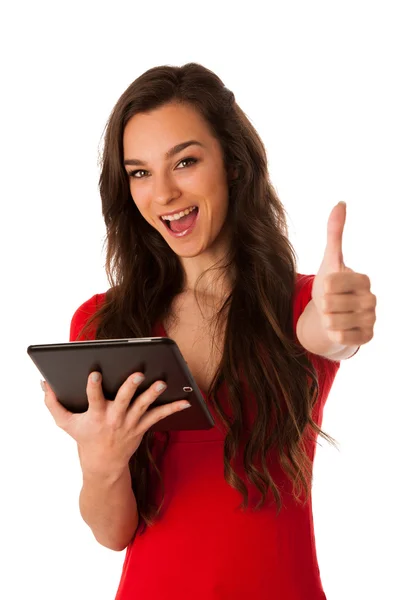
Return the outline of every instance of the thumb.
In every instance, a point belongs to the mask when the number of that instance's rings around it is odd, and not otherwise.
[[[345,226],[346,214],[346,202],[339,202],[333,209],[330,214],[327,227],[327,242],[324,257],[324,262],[329,272],[337,272],[342,270],[344,266],[343,253],[342,247],[344,226]]]
[[[45,393],[45,397],[44,401],[46,406],[53,417],[56,425],[63,429],[65,425],[70,419],[74,415],[64,407],[58,400],[56,396],[51,388],[47,382],[41,382],[41,386]]]

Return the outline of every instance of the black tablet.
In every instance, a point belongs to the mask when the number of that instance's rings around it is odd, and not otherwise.
[[[167,384],[167,388],[148,409],[178,400],[185,399],[190,402],[191,408],[168,416],[151,427],[153,431],[210,429],[215,425],[202,394],[195,381],[177,345],[172,339],[164,337],[122,339],[83,341],[54,344],[30,345],[27,349],[28,354],[61,403],[70,411],[76,413],[85,412],[88,407],[86,388],[89,374],[94,371],[99,371],[102,375],[102,385],[104,397],[109,400],[114,400],[119,388],[129,376],[135,372],[143,372],[145,379],[133,397],[132,402],[155,381],[162,380]]]

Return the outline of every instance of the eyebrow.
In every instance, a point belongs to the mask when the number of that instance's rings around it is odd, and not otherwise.
[[[168,159],[177,154],[189,146],[193,145],[197,145],[204,148],[205,146],[200,142],[196,140],[190,140],[176,145],[167,151],[164,158]],[[131,165],[138,166],[147,164],[146,162],[138,159],[127,159],[124,161],[124,165]]]

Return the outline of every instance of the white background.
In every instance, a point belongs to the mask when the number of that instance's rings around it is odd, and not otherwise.
[[[339,452],[322,440],[317,450],[313,493],[316,540],[322,580],[328,600],[400,599],[399,567],[398,436],[399,402],[397,354],[398,350],[399,174],[399,59],[400,54],[398,2],[262,2],[231,3],[177,2],[42,2],[10,3],[0,14],[1,74],[1,303],[2,312],[1,457],[1,563],[0,596],[5,599],[110,600],[115,597],[124,555],[101,547],[79,516],[78,504],[81,476],[74,442],[55,425],[43,402],[39,373],[25,352],[29,344],[68,341],[70,320],[75,309],[88,298],[107,289],[102,246],[105,232],[98,191],[98,155],[102,133],[111,109],[127,86],[146,69],[157,65],[199,62],[216,72],[230,89],[265,141],[272,180],[288,212],[291,236],[298,254],[300,273],[316,273],[324,252],[328,213],[340,199],[348,202],[343,251],[346,265],[369,276],[378,301],[375,336],[354,358],[343,362],[326,405],[323,428],[340,442]],[[175,567],[179,578],[179,556]]]

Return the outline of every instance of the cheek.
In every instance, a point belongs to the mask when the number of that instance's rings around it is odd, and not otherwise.
[[[218,187],[214,186],[213,195],[213,205],[214,211],[218,214],[220,218],[225,218],[228,212],[229,202],[229,191],[227,185],[225,181],[220,181]]]
[[[141,214],[146,218],[146,214],[148,211],[149,201],[145,193],[136,186],[132,185],[131,184],[130,189],[132,200],[135,204]]]
[[[226,174],[219,169],[215,169],[207,174],[207,178],[203,182],[203,190],[205,195],[212,200],[213,206],[222,212],[226,211],[226,207],[228,203],[229,190],[228,189]]]

